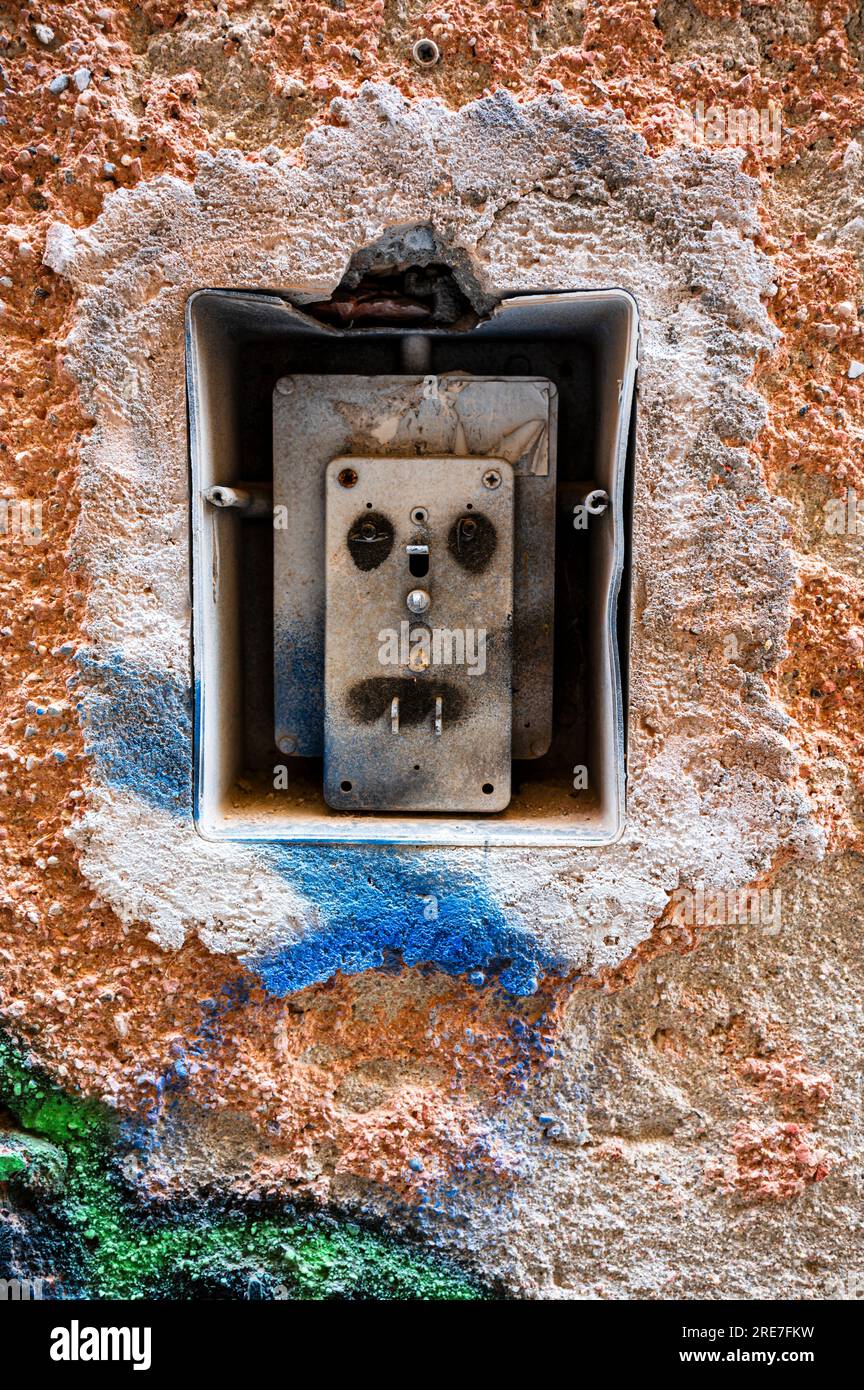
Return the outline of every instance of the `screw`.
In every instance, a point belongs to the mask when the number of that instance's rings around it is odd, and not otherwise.
[[[407,595],[406,602],[409,611],[415,614],[421,614],[429,608],[431,599],[427,591],[421,589],[414,589]]]
[[[355,486],[358,481],[358,473],[352,468],[343,468],[336,477],[340,485],[345,488],[350,488]]]
[[[285,377],[278,380],[276,384],[276,391],[281,395],[290,395],[295,389],[293,379]]]
[[[491,469],[484,473],[482,480],[484,486],[489,489],[495,489],[500,486],[502,479],[501,475],[497,470]]]
[[[421,66],[433,66],[439,61],[440,51],[436,43],[430,39],[424,38],[416,41],[411,50],[414,61]]]
[[[296,736],[286,735],[281,737],[277,741],[277,745],[282,752],[286,754],[292,754],[296,751],[297,743]]]

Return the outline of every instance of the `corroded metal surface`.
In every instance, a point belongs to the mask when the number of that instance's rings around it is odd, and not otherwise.
[[[512,464],[515,477],[513,678],[513,758],[537,757],[547,750],[551,737],[557,391],[545,378],[474,378],[461,373],[438,376],[348,376],[302,375],[281,378],[274,393],[274,503],[276,514],[274,570],[276,739],[282,749],[304,757],[322,753],[325,613],[323,479],[328,462],[338,455],[498,457]]]
[[[507,460],[449,457],[335,458],[326,475],[326,618],[324,791],[328,804],[339,810],[498,811],[510,800],[514,472]]]

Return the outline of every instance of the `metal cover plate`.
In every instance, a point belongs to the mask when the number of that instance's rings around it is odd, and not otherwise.
[[[556,474],[557,392],[553,383],[542,377],[485,377],[454,373],[438,376],[293,375],[281,378],[273,396],[275,543],[274,568],[275,708],[276,742],[287,755],[320,756],[323,750],[324,630],[325,626],[324,529],[324,474],[330,460],[338,455],[424,457],[455,455],[505,459],[515,473],[513,680],[513,758],[542,756],[551,742]]]
[[[510,799],[513,604],[514,470],[507,460],[463,457],[357,458],[335,458],[326,469],[326,631],[324,723],[324,795],[329,806],[341,810],[462,811],[490,812],[505,809]],[[428,574],[411,573],[408,546],[428,547]],[[420,589],[429,597],[423,616],[411,614],[405,602],[409,593]],[[483,483],[491,472],[501,480],[492,488]],[[414,559],[415,570],[424,568],[422,553]]]

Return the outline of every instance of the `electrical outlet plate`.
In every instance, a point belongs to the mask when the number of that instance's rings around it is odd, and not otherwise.
[[[351,458],[335,458],[326,469],[326,630],[324,726],[324,796],[331,808],[348,811],[501,811],[510,801],[513,602],[514,469],[505,459],[467,457]]]

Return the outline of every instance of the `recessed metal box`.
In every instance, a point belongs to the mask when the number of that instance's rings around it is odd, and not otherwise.
[[[637,344],[637,310],[629,293],[612,290],[506,296],[489,315],[461,329],[329,326],[275,294],[205,289],[190,298],[187,313],[192,510],[197,826],[209,838],[540,846],[609,843],[622,829],[625,802],[626,686],[629,622],[627,567]],[[347,693],[378,659],[369,647],[349,658],[349,622],[389,610],[393,572],[380,593],[334,563],[324,536],[331,515],[333,545],[344,546],[358,513],[328,511],[328,469],[405,466],[413,483],[369,479],[369,511],[398,505],[393,547],[428,544],[403,519],[402,501],[425,466],[442,466],[434,490],[454,488],[459,461],[476,470],[495,458],[512,471],[512,671],[509,730],[502,664],[496,678],[491,720],[465,745],[464,788],[473,787],[486,766],[498,801],[477,803],[432,777],[419,796],[406,776],[421,759],[394,755],[376,791],[371,771],[393,747],[393,704],[376,712],[374,729],[341,718]],[[495,571],[495,624],[506,618],[506,573]],[[354,794],[351,757],[370,779],[371,794]],[[424,737],[434,742],[435,700],[423,707]],[[233,489],[244,506],[213,506],[220,489]],[[446,580],[456,622],[460,586]]]
[[[443,376],[294,375],[277,381],[273,399],[275,692],[277,746],[289,756],[320,756],[323,751],[325,592],[324,563],[324,473],[335,455],[415,456],[419,462],[430,455],[504,458],[514,468],[516,493],[513,629],[513,758],[533,758],[548,752],[552,736],[552,694],[557,412],[557,389],[543,378],[494,378],[453,373]]]

